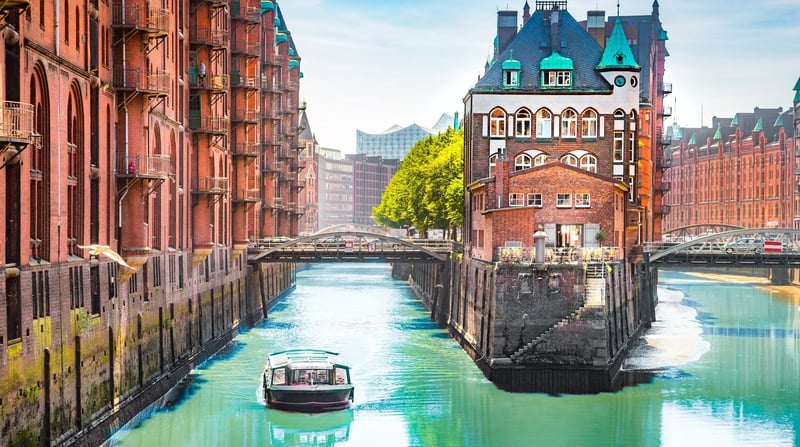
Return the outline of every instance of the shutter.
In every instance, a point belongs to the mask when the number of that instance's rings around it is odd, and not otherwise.
[[[484,137],[488,137],[488,122],[489,118],[487,115],[483,115],[482,120],[482,136]]]
[[[601,115],[599,118],[599,138],[604,138],[605,136],[605,131],[604,116]]]
[[[583,246],[589,248],[595,248],[600,246],[596,239],[596,235],[600,232],[600,225],[595,223],[584,223],[583,238],[584,236]]]
[[[553,137],[555,138],[559,138],[560,134],[560,123],[559,116],[555,115],[553,117]]]

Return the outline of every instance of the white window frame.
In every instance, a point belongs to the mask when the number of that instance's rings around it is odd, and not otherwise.
[[[526,197],[526,206],[536,207],[538,208],[542,208],[542,202],[543,202],[541,193],[528,193]]]
[[[547,109],[540,109],[536,115],[536,138],[547,139],[552,138],[552,120],[553,114]]]
[[[514,171],[518,171],[532,168],[532,158],[529,154],[523,153],[515,157],[515,162]]]
[[[519,70],[505,70],[503,78],[504,83],[504,87],[515,87],[519,86]]]
[[[572,208],[572,193],[557,193],[556,202],[556,208]]]
[[[533,165],[536,166],[541,166],[546,164],[548,155],[541,152],[533,157]]]
[[[520,109],[516,114],[516,136],[524,138],[531,138],[531,127],[532,115],[529,109]]]
[[[580,157],[579,164],[579,168],[593,173],[597,173],[597,157],[591,154],[586,154]]]
[[[525,205],[525,194],[523,193],[509,193],[509,207],[521,207]]]
[[[493,177],[495,175],[494,173],[498,156],[498,155],[499,154],[495,153],[489,156],[489,171],[488,173],[489,177]]]
[[[631,131],[629,134],[630,159],[632,163],[636,162],[636,155],[635,132]]]
[[[582,135],[582,138],[597,138],[598,135],[597,130],[597,113],[591,109],[587,109],[582,116],[582,127],[581,131]]]
[[[562,156],[561,161],[563,163],[570,166],[577,167],[578,167],[578,157],[571,153],[569,153]]]
[[[620,131],[615,131],[613,135],[613,161],[616,163],[620,163],[624,162],[624,132]]]
[[[493,138],[505,137],[506,114],[503,110],[499,108],[494,108],[490,113],[490,117],[489,136]]]
[[[590,193],[586,192],[577,193],[576,191],[575,196],[575,208],[588,208],[591,206],[591,202]]]
[[[577,119],[578,115],[576,111],[572,109],[566,109],[561,116],[561,138],[577,138]]]

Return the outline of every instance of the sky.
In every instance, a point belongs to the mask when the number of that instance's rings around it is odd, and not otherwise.
[[[525,0],[422,0],[277,0],[301,60],[300,102],[306,101],[309,123],[319,145],[355,154],[357,129],[371,133],[380,133],[395,124],[432,127],[443,113],[463,115],[463,97],[476,83],[492,53],[498,10],[517,10],[521,14]],[[800,0],[659,0],[662,25],[668,34],[665,82],[672,83],[673,92],[665,98],[665,105],[673,107],[673,115],[665,123],[691,127],[710,126],[712,117],[730,117],[739,112],[752,112],[755,107],[790,109],[794,95],[793,87],[800,77]],[[606,10],[606,17],[616,15],[617,0],[568,0],[567,10],[578,22],[586,19],[587,10]],[[652,11],[652,0],[619,0],[620,15],[647,15]],[[528,0],[533,11],[536,0]]]

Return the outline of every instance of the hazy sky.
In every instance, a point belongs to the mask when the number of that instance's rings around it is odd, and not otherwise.
[[[301,59],[300,101],[306,101],[310,125],[320,145],[355,153],[356,129],[374,133],[383,131],[395,124],[433,126],[442,113],[463,115],[463,97],[476,82],[492,52],[498,9],[520,11],[526,1],[448,0],[278,0]],[[790,107],[794,96],[792,89],[800,76],[800,0],[660,0],[661,21],[668,34],[665,81],[673,84],[673,92],[664,102],[675,110],[666,123],[693,126],[710,125],[712,116],[731,117],[737,112],[749,112],[755,108]],[[587,10],[606,10],[606,17],[616,15],[616,0],[569,0],[567,9],[577,21],[585,20]],[[620,15],[643,15],[651,13],[652,0],[620,0]],[[528,0],[533,10],[536,0]]]

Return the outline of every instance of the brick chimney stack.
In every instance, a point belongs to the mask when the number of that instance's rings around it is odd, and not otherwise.
[[[502,53],[517,34],[517,11],[498,11],[497,32],[497,47],[495,50],[495,60]]]

